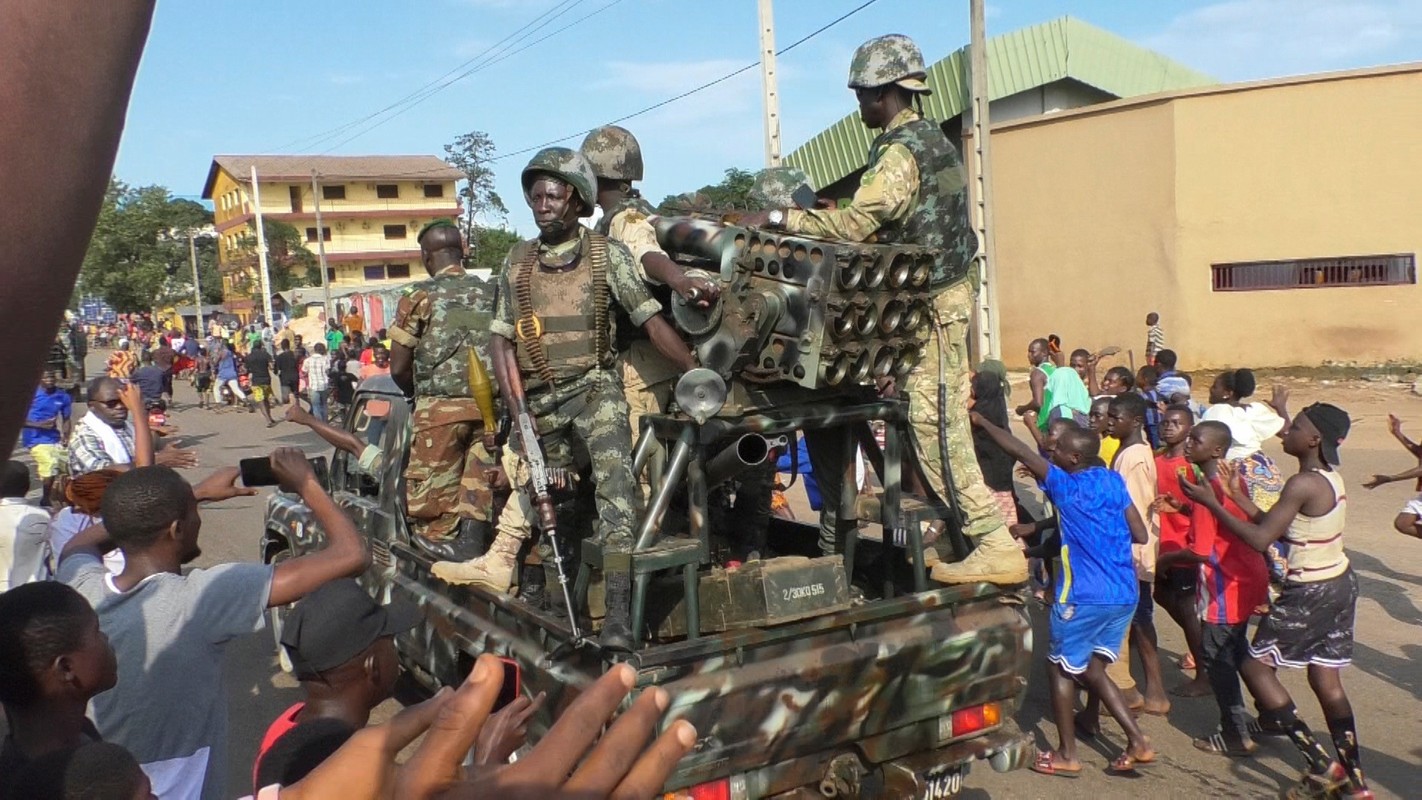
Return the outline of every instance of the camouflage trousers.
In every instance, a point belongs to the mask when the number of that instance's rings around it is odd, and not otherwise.
[[[630,570],[636,519],[635,483],[631,470],[631,434],[628,422],[628,407],[619,373],[613,369],[594,368],[577,379],[562,382],[552,391],[545,389],[528,395],[529,411],[534,415],[547,465],[579,471],[582,466],[590,464],[598,523],[598,532],[604,547],[604,567],[609,570]],[[552,554],[545,537],[541,538],[538,550],[540,557],[551,562]]]
[[[970,370],[967,341],[974,302],[973,281],[964,280],[947,288],[934,299],[934,309],[941,332],[944,361],[944,380],[947,386],[947,440],[954,492],[963,517],[965,535],[977,538],[1006,527],[998,506],[982,475],[974,450],[968,413],[971,391]],[[940,349],[938,335],[931,335],[918,367],[910,374],[904,392],[909,402],[909,414],[915,449],[930,489],[946,502],[949,498],[944,484],[938,434],[939,419],[937,402]]]
[[[432,541],[446,540],[453,536],[461,519],[489,521],[492,502],[492,491],[486,472],[495,465],[482,443],[482,423],[474,400],[465,398],[418,398],[411,420],[412,436],[409,460],[405,471],[408,519],[414,534]]]

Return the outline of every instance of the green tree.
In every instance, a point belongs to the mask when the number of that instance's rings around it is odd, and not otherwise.
[[[749,195],[754,182],[755,173],[734,167],[725,170],[724,177],[720,183],[704,186],[696,192],[680,195],[669,195],[663,199],[660,207],[666,211],[683,210],[693,208],[720,211],[743,210],[757,210]]]
[[[302,235],[293,225],[277,220],[263,219],[263,227],[266,243],[268,265],[272,292],[279,292],[320,283],[319,262],[316,255],[306,248]],[[259,268],[257,236],[253,232],[237,238],[238,262],[255,269]],[[254,300],[261,302],[260,284],[259,280],[251,280],[244,287]]]
[[[472,252],[471,257],[478,258],[479,240],[475,221],[477,217],[495,214],[502,219],[507,213],[507,208],[495,188],[495,178],[491,165],[496,149],[492,140],[485,132],[475,130],[457,137],[453,143],[444,146],[448,162],[465,174],[465,183],[459,190],[459,196],[464,204],[463,232]]]
[[[490,269],[495,275],[501,271],[505,258],[514,245],[521,240],[516,232],[503,228],[476,227],[466,262],[467,267],[471,269]]]
[[[192,302],[192,285],[188,237],[212,225],[212,214],[200,204],[172,197],[164,186],[133,187],[112,178],[87,252],[75,294],[98,294],[119,312],[148,311],[161,304]],[[218,303],[221,299],[221,283],[216,274],[216,253],[209,236],[198,237],[199,270],[205,277],[204,296]]]

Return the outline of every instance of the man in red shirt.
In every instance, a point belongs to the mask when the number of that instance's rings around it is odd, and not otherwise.
[[[367,724],[372,709],[391,696],[400,669],[392,637],[414,627],[421,617],[417,608],[400,602],[381,607],[354,579],[341,579],[324,585],[297,603],[284,622],[281,639],[307,699],[286,710],[271,724],[263,738],[253,769],[254,791],[262,787],[256,778],[263,773],[264,759],[277,743],[295,728],[315,719],[331,720],[347,727],[344,736],[334,736],[332,751],[351,734]],[[300,779],[279,768],[284,785]]]
[[[1193,415],[1186,406],[1171,406],[1161,416],[1159,434],[1164,447],[1156,456],[1157,496],[1155,508],[1159,515],[1159,534],[1158,560],[1169,553],[1187,548],[1191,516],[1181,510],[1190,505],[1181,488],[1182,479],[1197,480],[1194,466],[1185,455],[1186,442],[1193,425]],[[1184,697],[1201,697],[1210,695],[1213,691],[1204,670],[1199,613],[1195,607],[1199,568],[1194,562],[1167,569],[1157,563],[1153,599],[1183,631],[1188,649],[1187,662],[1182,660],[1181,669],[1196,671],[1194,678],[1172,690],[1172,694]]]
[[[1220,732],[1193,741],[1196,749],[1232,757],[1249,757],[1257,748],[1248,731],[1249,716],[1245,708],[1239,677],[1240,666],[1249,658],[1247,625],[1253,610],[1268,600],[1268,570],[1261,553],[1223,527],[1209,507],[1191,503],[1188,548],[1161,556],[1160,563],[1199,564],[1198,603],[1202,624],[1203,665],[1215,695],[1221,716]],[[1231,443],[1230,431],[1223,423],[1207,421],[1193,426],[1186,443],[1186,457],[1201,471],[1228,514],[1244,521],[1248,518],[1221,485],[1219,465]]]

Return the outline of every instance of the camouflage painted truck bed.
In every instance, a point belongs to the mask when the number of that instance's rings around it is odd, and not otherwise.
[[[638,653],[639,687],[662,686],[673,695],[666,721],[684,718],[695,724],[702,737],[668,784],[668,790],[729,779],[733,797],[761,798],[809,786],[818,797],[822,782],[840,780],[836,796],[917,797],[932,769],[991,757],[995,769],[1020,767],[1029,746],[1010,720],[1024,691],[1031,650],[1030,630],[1019,606],[1005,603],[999,591],[985,585],[954,587],[870,603],[832,614],[772,628],[736,631],[645,648]],[[437,683],[454,683],[472,662],[472,654],[490,652],[519,661],[525,692],[549,692],[548,715],[535,726],[541,730],[608,666],[591,649],[561,649],[571,634],[561,620],[533,611],[517,600],[444,584],[429,576],[427,558],[406,545],[394,546],[397,568],[390,593],[423,605],[430,624],[411,633],[400,649],[432,666]],[[954,735],[954,711],[970,718],[980,708],[985,715]]]
[[[1032,748],[1011,721],[1024,690],[1031,652],[1030,629],[1020,606],[989,585],[979,584],[876,600],[847,609],[770,627],[743,629],[644,647],[636,655],[640,687],[663,686],[674,697],[666,719],[685,718],[695,724],[702,738],[667,784],[668,791],[699,786],[697,797],[948,797],[960,790],[967,765],[984,758],[998,771],[1020,767]],[[421,606],[425,623],[395,640],[402,663],[427,690],[461,682],[478,654],[493,653],[518,663],[524,694],[547,692],[549,700],[530,732],[535,740],[581,691],[609,667],[595,648],[571,646],[568,625],[511,597],[446,584],[430,576],[431,559],[410,545],[404,520],[402,471],[389,468],[377,481],[355,474],[354,460],[337,451],[330,467],[331,492],[368,538],[374,564],[360,580],[379,601],[402,598]],[[362,383],[345,428],[383,446],[390,464],[403,465],[408,441],[408,410],[388,378]],[[298,497],[278,492],[270,497],[259,552],[268,563],[322,547],[325,536]],[[278,608],[271,619],[278,638],[283,614]]]

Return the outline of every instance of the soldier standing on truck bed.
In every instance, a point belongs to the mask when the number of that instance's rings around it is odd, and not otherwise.
[[[549,467],[573,468],[578,459],[590,464],[603,551],[607,611],[600,640],[606,649],[631,650],[630,614],[635,482],[630,469],[631,437],[620,375],[614,369],[615,308],[624,309],[632,324],[643,327],[656,347],[682,372],[696,366],[689,348],[659,314],[660,306],[639,278],[627,248],[579,224],[579,218],[592,214],[596,199],[594,170],[582,155],[565,147],[537,152],[522,173],[522,184],[540,236],[514,246],[501,270],[492,330],[491,351],[500,388],[511,409],[527,401]],[[553,557],[545,541],[539,549],[546,563]]]
[[[967,335],[979,279],[970,265],[978,248],[967,218],[965,174],[957,151],[940,128],[914,108],[929,91],[921,51],[907,35],[887,35],[870,40],[857,49],[851,62],[848,85],[855,91],[864,125],[883,130],[870,146],[867,168],[849,206],[840,209],[814,210],[776,209],[742,217],[741,224],[766,226],[790,232],[845,240],[911,244],[943,249],[944,255],[931,278],[936,330],[905,387],[919,460],[929,486],[944,500],[950,500],[943,479],[943,458],[938,439],[938,426],[945,423],[954,491],[965,534],[978,540],[976,550],[961,563],[934,565],[932,577],[946,583],[988,582],[1007,585],[1026,581],[1026,560],[1011,537],[975,460],[967,412],[970,394]],[[939,379],[948,386],[951,416],[939,421],[936,376],[941,352],[947,365]],[[826,509],[838,507],[827,492]]]
[[[474,558],[491,522],[492,496],[488,473],[496,465],[482,443],[483,420],[468,383],[468,350],[489,326],[489,285],[466,272],[462,265],[464,251],[460,232],[451,220],[438,220],[423,227],[417,238],[430,279],[416,283],[400,301],[391,328],[391,376],[399,387],[415,399],[410,455],[405,473],[408,516],[416,544],[439,560],[462,561]]]
[[[605,126],[589,133],[580,147],[597,176],[597,202],[604,212],[594,230],[628,248],[636,273],[656,296],[662,286],[674,291],[688,302],[709,308],[719,292],[719,285],[702,270],[686,270],[672,260],[660,246],[650,219],[657,213],[631,184],[643,179],[644,169],[640,145],[630,132],[618,126]],[[641,416],[661,413],[670,399],[673,379],[680,373],[676,365],[661,355],[638,327],[619,325],[617,347],[624,390],[631,414],[630,421],[634,447],[640,436]]]

